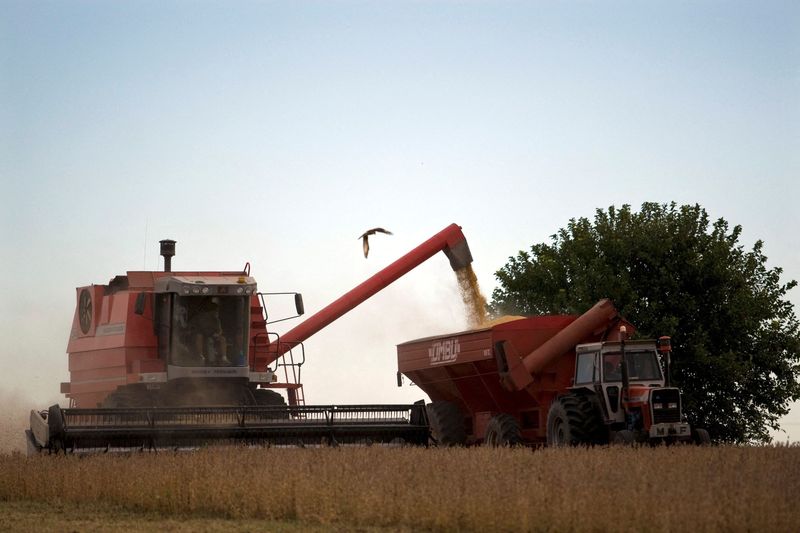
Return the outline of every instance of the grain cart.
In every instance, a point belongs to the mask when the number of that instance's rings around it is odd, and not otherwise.
[[[429,395],[428,416],[434,438],[446,446],[482,442],[491,445],[511,445],[520,443],[560,445],[597,444],[612,442],[695,440],[706,444],[709,440],[708,433],[701,429],[693,431],[683,417],[680,392],[665,380],[658,353],[669,367],[669,340],[665,337],[657,341],[628,341],[634,327],[622,318],[609,300],[602,300],[583,315],[538,316],[514,320],[481,329],[411,341],[398,345],[398,385],[403,374]]]
[[[60,386],[70,403],[69,409],[54,405],[46,411],[31,411],[30,429],[26,431],[29,452],[122,446],[161,447],[188,446],[210,442],[346,442],[354,440],[428,442],[428,431],[424,403],[404,405],[306,406],[300,372],[306,356],[303,341],[439,252],[445,252],[454,271],[465,268],[473,261],[461,228],[452,224],[282,336],[267,330],[266,293],[259,293],[248,263],[242,271],[172,271],[171,260],[175,252],[175,241],[161,240],[164,271],[130,271],[111,280],[108,284],[79,287],[76,294],[76,308],[68,345],[70,381]],[[301,295],[295,294],[298,316],[304,313]],[[286,390],[287,403],[279,390]]]

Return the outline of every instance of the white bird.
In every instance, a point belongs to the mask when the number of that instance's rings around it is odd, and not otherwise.
[[[363,249],[365,258],[369,257],[368,256],[369,250],[368,236],[377,233],[382,233],[392,235],[392,232],[389,231],[382,228],[373,228],[365,232],[358,238],[362,239]]]

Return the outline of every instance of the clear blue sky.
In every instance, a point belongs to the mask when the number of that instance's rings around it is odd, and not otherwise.
[[[301,290],[311,313],[449,223],[463,225],[485,293],[494,287],[493,273],[519,250],[545,240],[572,217],[592,216],[595,208],[647,201],[696,203],[744,228],[744,245],[763,238],[771,266],[783,266],[786,280],[800,278],[800,5],[796,2],[14,2],[0,1],[0,178],[2,182],[2,275],[0,388],[27,394],[36,402],[58,397],[58,382],[66,379],[65,347],[77,286],[104,282],[127,269],[156,268],[157,239],[178,239],[177,268],[238,268],[249,260],[262,290]],[[416,400],[420,390],[394,388],[394,343],[463,326],[451,271],[444,258],[429,263],[310,341],[305,378],[310,402]],[[364,262],[356,236],[377,224],[396,233],[375,241],[370,259]],[[800,406],[785,422],[792,438],[800,441]]]

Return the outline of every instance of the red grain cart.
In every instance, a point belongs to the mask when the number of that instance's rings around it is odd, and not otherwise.
[[[519,319],[481,329],[420,339],[398,345],[398,370],[429,395],[428,416],[434,439],[445,446],[484,442],[493,445],[550,443],[556,445],[599,444],[611,441],[627,442],[655,439],[709,441],[705,430],[691,431],[683,416],[679,390],[669,386],[662,370],[656,341],[627,341],[627,335],[633,333],[633,326],[622,318],[609,300],[604,300],[582,315],[541,316]],[[662,342],[661,353],[668,365],[668,342]]]

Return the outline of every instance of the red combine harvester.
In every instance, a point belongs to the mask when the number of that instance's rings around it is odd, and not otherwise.
[[[627,341],[634,327],[620,317],[610,300],[603,300],[581,316],[564,315],[522,318],[482,329],[416,340],[398,345],[398,386],[401,372],[430,396],[432,402],[426,408],[434,439],[444,445],[462,445],[482,442],[491,445],[539,444],[568,445],[693,440],[704,445],[711,440],[704,429],[692,430],[683,417],[680,392],[666,381],[657,354],[662,355],[669,376],[670,345],[667,336],[655,341]]]
[[[266,293],[260,293],[247,265],[241,272],[171,271],[176,242],[161,240],[164,270],[152,272],[134,271],[114,278],[107,284],[77,288],[76,309],[68,345],[70,382],[62,384],[62,391],[70,401],[69,409],[54,405],[46,411],[31,411],[30,429],[26,431],[29,453],[109,447],[170,447],[222,441],[247,442],[304,442],[393,441],[427,443],[429,434],[424,402],[410,405],[306,406],[299,374],[305,358],[303,341],[442,250],[455,271],[466,267],[473,261],[461,227],[452,224],[282,336],[267,330]],[[295,298],[298,316],[303,314],[302,297],[294,292]],[[288,404],[277,390],[286,390]]]

